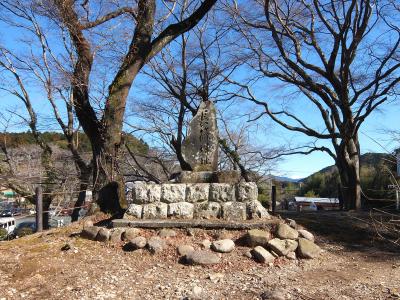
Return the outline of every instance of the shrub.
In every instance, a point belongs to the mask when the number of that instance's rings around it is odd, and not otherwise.
[[[3,228],[0,228],[0,240],[3,240],[7,238],[8,234],[7,230]]]
[[[22,228],[17,231],[17,236],[19,237],[21,237],[32,234],[35,232],[31,229],[33,228],[26,227],[24,227]]]
[[[258,194],[258,201],[260,201],[263,206],[268,208],[272,206],[272,202],[269,196],[270,195],[262,194]]]

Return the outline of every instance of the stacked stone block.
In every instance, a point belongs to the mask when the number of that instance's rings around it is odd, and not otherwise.
[[[126,213],[126,218],[160,219],[164,218],[203,219],[216,219],[221,218],[227,220],[242,220],[260,218],[269,218],[269,214],[257,199],[258,193],[256,184],[251,182],[245,183],[236,183],[238,184],[220,183],[205,183],[149,184],[143,183],[135,184],[133,191],[132,200]]]

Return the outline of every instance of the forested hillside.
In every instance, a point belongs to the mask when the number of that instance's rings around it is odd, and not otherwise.
[[[393,175],[396,175],[396,163],[395,158],[391,155],[383,153],[368,153],[361,155],[360,159],[361,171],[360,169],[361,185],[363,192],[363,196],[372,200],[377,199],[394,199],[394,190],[389,189],[388,186],[395,183]],[[302,180],[301,181],[300,195],[325,197],[338,197],[339,176],[337,168],[333,165],[325,168],[317,172]]]
[[[23,146],[36,144],[34,137],[30,131],[24,132],[12,132],[0,133],[0,143],[8,148],[17,148]],[[62,149],[67,149],[68,145],[65,135],[59,132],[53,132],[45,131],[40,134],[45,142],[55,145]],[[149,151],[149,147],[146,143],[130,134],[124,134],[125,142],[129,147],[136,152],[143,154],[145,154]],[[85,152],[91,151],[91,146],[88,138],[85,133],[81,132],[77,132],[75,135],[75,139],[77,144],[80,151]]]

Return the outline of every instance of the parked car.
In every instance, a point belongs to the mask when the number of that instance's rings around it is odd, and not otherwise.
[[[20,208],[9,208],[4,210],[0,213],[0,217],[11,217],[21,215],[21,213],[22,213]]]
[[[0,215],[0,217],[12,217],[13,215],[13,213],[11,209],[6,209],[2,211]]]

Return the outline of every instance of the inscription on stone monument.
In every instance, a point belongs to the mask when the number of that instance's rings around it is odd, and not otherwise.
[[[185,140],[184,139],[182,150],[185,161],[192,167],[193,171],[216,171],[218,163],[218,133],[216,117],[216,110],[212,101],[203,101],[200,106],[196,114],[190,123],[189,126],[188,134]]]

